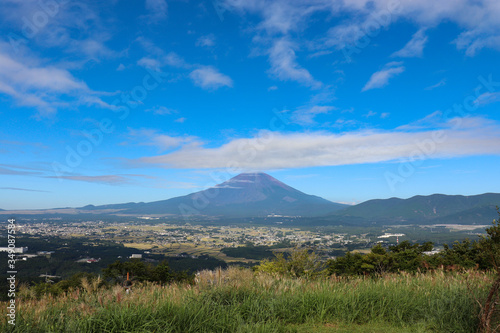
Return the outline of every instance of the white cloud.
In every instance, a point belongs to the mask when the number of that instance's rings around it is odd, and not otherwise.
[[[157,68],[165,66],[170,66],[178,68],[189,68],[193,66],[186,63],[183,58],[174,52],[170,52],[166,55],[162,50],[158,50],[156,56],[154,57],[150,55],[142,58],[137,61],[138,66],[153,68]]]
[[[151,68],[158,68],[162,65],[160,61],[156,59],[149,57],[143,57],[137,61],[137,64],[142,67]]]
[[[322,84],[314,79],[308,70],[298,64],[296,52],[300,44],[294,42],[290,36],[290,32],[299,31],[307,27],[306,20],[309,17],[320,9],[326,9],[329,5],[324,1],[290,1],[280,0],[271,2],[262,0],[247,1],[239,0],[225,0],[224,7],[244,14],[247,12],[260,15],[262,19],[257,26],[255,30],[257,35],[253,40],[268,51],[264,52],[269,55],[269,61],[271,66],[269,73],[275,78],[285,81],[295,81],[310,87],[317,88]]]
[[[27,89],[45,89],[57,92],[64,93],[76,90],[86,90],[88,89],[85,83],[77,80],[67,71],[52,67],[31,66],[14,59],[5,53],[0,53],[0,74],[4,82],[7,81],[12,84],[21,85]]]
[[[145,4],[146,8],[149,12],[149,17],[155,22],[166,18],[167,17],[168,7],[167,2],[164,0],[146,0]]]
[[[84,40],[74,41],[70,41],[71,50],[74,53],[82,52],[85,56],[85,58],[95,60],[93,61],[98,61],[99,59],[103,59],[115,57],[117,53],[109,48],[104,44],[107,37],[101,40],[97,39],[89,38]]]
[[[210,35],[200,36],[196,42],[196,46],[207,47],[211,47],[215,45],[215,36],[212,34],[208,34]]]
[[[301,29],[304,23],[304,20],[312,14],[320,9],[325,9],[329,6],[328,1],[294,1],[280,0],[276,1],[256,0],[226,0],[223,7],[243,13],[247,12],[257,14],[261,16],[262,20],[258,25],[258,30],[262,30],[269,34],[284,34]]]
[[[335,109],[335,107],[331,106],[324,106],[314,105],[316,106],[301,108],[293,112],[291,116],[292,121],[301,125],[311,125],[316,123],[314,119],[317,115],[322,114],[326,114]]]
[[[106,42],[114,36],[109,31],[109,22],[104,22],[99,13],[108,9],[112,5],[108,2],[95,3],[80,1],[48,1],[42,2],[35,0],[18,1],[14,0],[5,0],[0,7],[0,16],[3,22],[8,22],[11,31],[19,32],[24,44],[31,49],[30,44],[36,44],[42,48],[49,48],[66,53],[74,66],[81,66],[92,59],[98,63],[102,58],[117,57],[118,53],[106,46]]]
[[[379,0],[355,0],[351,1],[331,0],[303,0],[289,1],[281,0],[270,2],[263,0],[225,0],[222,7],[236,10],[236,12],[258,14],[262,18],[257,27],[257,31],[265,31],[268,36],[290,36],[292,32],[303,31],[308,27],[307,20],[313,14],[321,12],[334,17],[347,17],[346,21],[355,23],[341,23],[330,30],[322,40],[317,40],[316,47],[331,47],[340,49],[359,40],[360,36],[369,35],[369,31],[378,25],[378,29],[385,28],[397,21],[403,19],[416,23],[421,28],[436,26],[442,22],[451,22],[457,24],[463,31],[456,41],[457,49],[464,49],[467,55],[472,56],[484,47],[500,49],[500,2],[493,0],[452,0],[435,2],[435,0],[401,0],[397,1]],[[415,40],[414,45],[409,45],[417,55],[420,48],[425,42],[424,38]]]
[[[165,150],[168,149],[179,147],[181,144],[185,142],[185,139],[180,137],[175,137],[166,135],[162,135],[158,134],[153,139],[153,144],[160,147]]]
[[[146,109],[145,112],[153,112],[154,114],[163,115],[168,115],[176,113],[178,113],[178,111],[174,109],[168,108],[164,106],[158,106],[148,109]]]
[[[194,84],[204,89],[215,90],[224,86],[231,87],[233,86],[233,80],[228,76],[219,72],[215,67],[188,63],[180,56],[174,52],[170,52],[167,54],[153,43],[143,38],[138,38],[137,40],[151,55],[142,58],[136,63],[140,66],[152,68],[160,68],[165,66],[169,66],[191,71],[188,75]]]
[[[342,49],[349,45],[352,45],[358,41],[364,34],[361,25],[358,23],[347,23],[343,24],[340,24],[329,29],[325,37],[321,41],[322,46],[329,48],[332,47],[338,50]]]
[[[483,31],[482,29],[478,28],[461,33],[454,42],[458,49],[465,49],[466,55],[469,56],[473,56],[483,48],[490,48],[500,50],[500,32],[498,28],[494,35],[489,31]]]
[[[182,68],[185,67],[190,67],[190,65],[185,62],[184,59],[174,52],[169,52],[163,59],[163,60],[165,64],[170,66]]]
[[[183,58],[174,52],[170,52],[166,53],[163,49],[159,47],[153,42],[143,37],[138,37],[136,40],[144,49],[149,55],[138,60],[137,64],[144,67],[157,68],[157,67],[170,66],[180,68],[189,68],[193,66],[185,62]]]
[[[421,119],[419,119],[408,124],[403,125],[396,128],[398,130],[402,130],[406,131],[411,130],[419,130],[431,128],[437,128],[442,126],[443,112],[439,111],[435,111]]]
[[[48,116],[63,108],[76,108],[82,105],[92,105],[105,108],[111,107],[99,97],[106,93],[94,91],[88,88],[85,82],[74,77],[69,70],[74,69],[83,69],[106,58],[115,57],[120,54],[108,47],[106,43],[112,36],[108,31],[108,25],[103,23],[98,11],[107,9],[105,4],[97,9],[95,5],[87,2],[50,2],[6,0],[0,7],[0,17],[3,23],[9,25],[9,31],[13,32],[14,39],[7,38],[11,43],[0,43],[0,91],[13,98],[17,105],[31,107],[38,110],[38,116]],[[32,50],[37,50],[37,54],[42,54],[47,48],[51,54],[59,54],[58,58],[46,59],[38,58]]]
[[[21,167],[13,166],[2,164],[0,164],[0,175],[21,175],[25,176],[28,175],[39,175],[42,173],[38,171],[29,171],[25,168]],[[8,166],[6,167],[3,166]]]
[[[269,60],[271,64],[270,73],[275,77],[281,80],[286,81],[290,80],[298,82],[305,85],[317,88],[321,86],[321,83],[315,80],[309,72],[298,64],[296,60],[295,48],[296,46],[285,37],[274,42],[274,44],[269,51]]]
[[[86,175],[68,176],[64,176],[58,175],[60,176],[46,176],[46,178],[50,178],[65,179],[70,180],[87,182],[94,183],[99,183],[109,185],[116,185],[125,184],[131,181],[125,177],[118,175],[108,175],[90,176]]]
[[[59,107],[71,107],[71,104],[78,105],[84,104],[89,105],[96,105],[101,107],[108,108],[108,104],[101,100],[98,95],[102,93],[91,91],[86,84],[86,83],[74,77],[69,71],[52,66],[42,66],[37,59],[31,59],[18,56],[14,58],[8,54],[3,52],[0,46],[0,92],[10,96],[15,100],[18,105],[33,107],[37,108],[40,114],[45,116],[56,112]]]
[[[405,68],[402,64],[402,62],[392,62],[387,64],[386,64],[382,70],[376,72],[371,76],[369,80],[363,88],[362,91],[366,91],[372,89],[385,87],[388,84],[390,79],[395,76],[404,72]]]
[[[174,149],[183,146],[197,146],[202,144],[197,137],[191,136],[172,136],[164,134],[158,133],[158,131],[151,129],[129,129],[129,136],[130,140],[140,145],[153,146],[158,148],[162,151]]]
[[[433,85],[426,87],[425,90],[432,90],[439,87],[444,86],[446,83],[446,79],[443,79],[441,80],[437,83]]]
[[[426,30],[427,29],[423,28],[417,31],[413,36],[411,40],[400,50],[396,52],[391,55],[393,57],[421,57],[423,54],[423,50],[427,42],[428,38],[425,34]]]
[[[41,190],[31,189],[22,188],[12,187],[0,187],[0,190],[12,190],[19,191],[36,192],[43,192],[50,193],[50,191]]]
[[[165,155],[140,158],[138,162],[148,165],[155,165],[167,168],[234,168],[259,170],[266,169],[280,169],[384,162],[417,157],[424,159],[433,158],[448,158],[489,154],[500,155],[500,125],[480,118],[453,118],[439,130],[426,130],[407,132],[399,130],[385,131],[366,130],[340,134],[322,132],[302,133],[283,133],[263,131],[254,137],[243,139],[235,139],[219,147],[207,148],[199,145],[185,146],[180,149]]]
[[[123,174],[101,175],[85,175],[78,174],[74,175],[70,175],[66,176],[62,175],[54,176],[43,176],[46,178],[52,178],[63,179],[93,183],[103,184],[108,185],[119,185],[135,183],[134,178],[149,179],[155,179],[157,182],[156,177],[148,175],[134,174]],[[143,180],[138,184],[143,185]]]
[[[491,92],[487,92],[482,94],[474,101],[474,104],[479,105],[484,105],[500,101],[500,92],[496,92],[490,93]]]
[[[189,77],[193,80],[194,84],[204,89],[217,89],[225,86],[232,87],[233,83],[232,79],[228,76],[221,73],[215,68],[211,66],[203,66],[196,69],[189,74]]]

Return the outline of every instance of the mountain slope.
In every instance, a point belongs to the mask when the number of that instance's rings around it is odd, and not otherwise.
[[[222,215],[228,217],[243,217],[266,216],[272,214],[302,216],[320,216],[346,207],[346,205],[331,202],[320,197],[306,194],[291,187],[264,173],[244,173],[206,190],[175,198],[147,203],[134,203],[99,206],[88,206],[80,208],[86,210],[109,209],[119,209],[121,214],[163,214],[186,215]]]
[[[352,206],[337,212],[334,212],[330,215],[345,217],[354,217],[366,219],[372,221],[401,222],[421,222],[426,221],[434,223],[455,223],[471,223],[477,220],[485,222],[495,217],[495,206],[500,204],[500,194],[492,193],[471,196],[435,194],[428,196],[417,196],[407,199],[403,199],[395,198],[370,200],[354,206]]]

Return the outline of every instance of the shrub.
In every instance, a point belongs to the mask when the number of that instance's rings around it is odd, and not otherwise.
[[[307,249],[299,249],[295,248],[286,259],[284,253],[275,253],[275,258],[270,260],[264,259],[256,269],[258,272],[262,272],[287,276],[311,278],[319,276],[323,274],[323,264],[315,253],[310,251]]]

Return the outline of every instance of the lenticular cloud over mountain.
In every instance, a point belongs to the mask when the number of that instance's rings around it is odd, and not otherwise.
[[[413,158],[425,159],[430,158],[448,158],[489,154],[500,155],[500,124],[481,118],[454,118],[443,124],[437,124],[432,127],[408,130],[398,129],[390,131],[368,130],[335,134],[323,132],[307,133],[283,133],[266,131],[255,137],[244,139],[236,139],[216,148],[206,148],[202,146],[187,145],[173,152],[164,155],[142,158],[138,160],[141,164],[154,164],[169,168],[216,168],[235,167],[251,169],[270,169],[344,165],[381,162]]]

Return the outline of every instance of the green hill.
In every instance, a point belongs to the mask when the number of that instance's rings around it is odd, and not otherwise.
[[[500,194],[494,193],[488,193],[472,196],[435,194],[427,196],[415,196],[408,199],[395,198],[370,200],[354,206],[349,207],[337,212],[331,214],[332,217],[341,218],[358,218],[373,222],[432,223],[453,223],[466,224],[483,223],[496,217],[496,206],[500,204]]]

